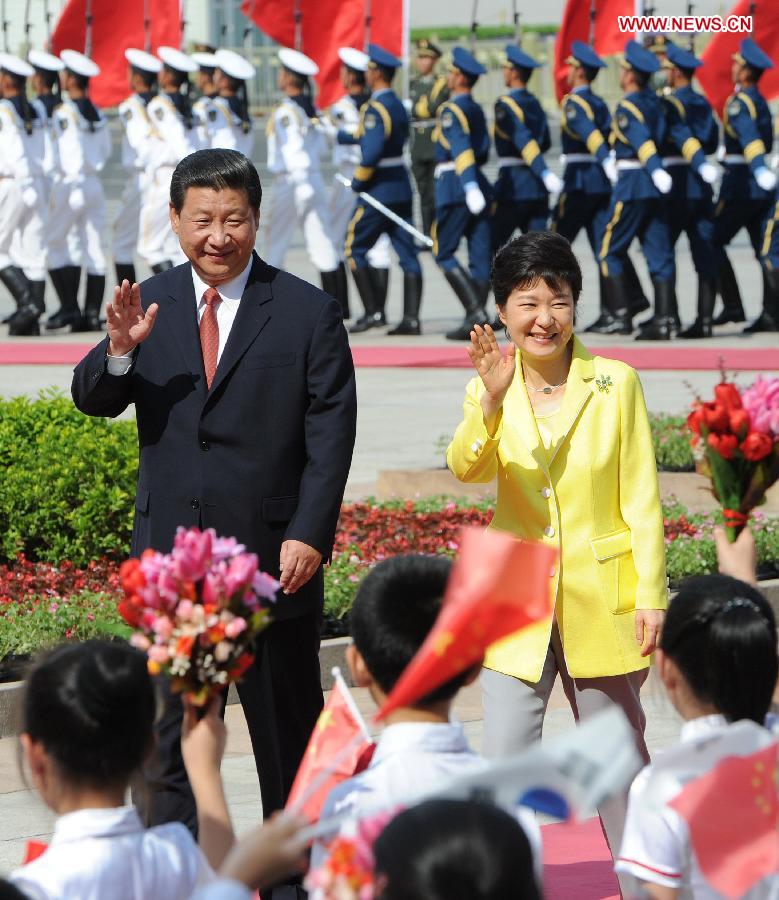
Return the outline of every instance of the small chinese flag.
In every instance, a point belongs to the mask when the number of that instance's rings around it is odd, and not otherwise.
[[[377,721],[399,707],[410,705],[482,660],[487,648],[495,642],[551,615],[550,572],[557,558],[557,550],[544,545],[524,542],[509,534],[490,529],[468,527],[461,532],[459,556],[452,572],[439,616],[430,634],[395,686],[376,716]]]
[[[34,840],[28,840],[25,848],[25,852],[22,865],[26,865],[34,861],[44,854],[48,847],[46,843]]]
[[[704,877],[717,892],[728,898],[740,898],[760,880],[779,871],[779,803],[777,797],[779,769],[779,743],[775,742],[764,749],[749,756],[732,756],[724,759],[709,773],[688,783],[669,804],[687,822],[692,846]]]
[[[312,733],[308,746],[295,778],[287,803],[287,808],[308,818],[314,823],[319,819],[324,802],[333,787],[363,770],[369,763],[375,746],[345,682],[336,667],[333,689]]]

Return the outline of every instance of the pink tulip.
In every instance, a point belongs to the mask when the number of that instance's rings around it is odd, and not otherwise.
[[[159,664],[165,664],[170,660],[170,656],[167,646],[154,644],[150,646],[147,653],[149,659]]]
[[[176,615],[179,620],[184,621],[190,621],[193,615],[194,605],[192,601],[187,599],[184,599],[179,602],[176,608]]]
[[[251,584],[257,571],[257,555],[247,553],[235,557],[230,560],[225,582],[226,595],[231,597],[238,592],[244,593]]]
[[[245,619],[241,617],[236,617],[225,625],[225,633],[227,637],[234,640],[236,638],[247,628],[247,623]]]
[[[202,579],[211,562],[213,537],[214,533],[212,529],[201,532],[195,528],[187,530],[180,527],[177,531],[171,556],[174,563],[174,570],[177,577],[184,581],[198,581]]]
[[[170,638],[174,628],[173,623],[170,619],[165,616],[159,616],[153,624],[152,629],[158,637],[166,641]]]
[[[262,571],[257,571],[252,580],[252,589],[257,596],[273,602],[277,599],[277,592],[280,587],[280,583],[268,574]]]

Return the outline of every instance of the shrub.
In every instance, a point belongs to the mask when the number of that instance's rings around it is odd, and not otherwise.
[[[690,434],[684,417],[661,414],[653,414],[649,417],[658,470],[674,472],[692,472],[695,468],[693,456],[689,441]]]
[[[137,439],[135,422],[87,417],[77,410],[69,398],[50,390],[34,400],[24,397],[0,401],[0,560],[11,560],[21,551],[32,559],[44,559],[54,562],[67,559],[78,566],[105,555],[120,557],[127,554],[131,537],[137,467]]]

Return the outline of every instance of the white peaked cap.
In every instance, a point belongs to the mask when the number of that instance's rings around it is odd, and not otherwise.
[[[200,67],[190,56],[175,48],[167,46],[160,46],[157,51],[157,55],[167,67],[180,72],[189,73],[197,71]]]
[[[349,68],[358,71],[363,72],[367,71],[369,60],[369,56],[365,53],[357,49],[350,47],[343,47],[338,49],[338,55],[343,64]]]
[[[56,72],[61,71],[65,67],[63,62],[58,57],[44,51],[33,49],[28,53],[28,60],[31,65],[36,68]]]
[[[216,54],[207,52],[195,52],[190,54],[190,58],[196,62],[200,68],[216,68],[217,63],[216,60]]]
[[[90,78],[98,76],[101,70],[95,62],[80,52],[69,49],[61,51],[60,58],[65,65],[71,72],[86,78]]]
[[[254,66],[243,57],[234,51],[224,49],[220,49],[214,54],[216,67],[229,77],[240,80],[248,80],[254,77],[256,70]]]
[[[34,74],[34,68],[27,62],[9,53],[2,52],[0,55],[0,69],[12,74],[26,78]]]
[[[319,73],[319,68],[315,62],[301,52],[288,48],[281,48],[278,53],[278,57],[284,68],[301,75],[306,76],[314,76]]]
[[[142,50],[134,48],[128,48],[124,54],[127,61],[132,67],[143,71],[155,74],[160,72],[162,68],[162,62],[157,58],[151,54]]]

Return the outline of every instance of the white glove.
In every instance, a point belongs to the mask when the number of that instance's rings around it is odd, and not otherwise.
[[[668,172],[663,169],[656,169],[651,173],[651,177],[654,184],[658,191],[663,194],[667,194],[671,190],[672,184],[672,178]]]
[[[315,190],[309,181],[303,181],[295,186],[294,193],[296,203],[300,205],[306,204],[315,196]]]
[[[466,204],[471,214],[478,215],[486,208],[486,200],[480,188],[474,183],[469,183],[465,188],[465,198]]]
[[[73,212],[79,212],[85,207],[85,196],[81,187],[72,187],[69,193],[68,200],[68,205]]]
[[[776,153],[773,157],[771,163],[771,168],[777,170],[775,169],[779,169],[779,153]]]
[[[616,184],[618,177],[618,173],[615,159],[610,155],[604,159],[602,165],[606,176],[611,184]]]
[[[726,149],[724,144],[719,144],[715,155],[718,162],[722,163],[726,155]]]
[[[30,182],[22,187],[22,200],[24,205],[27,209],[31,209],[36,205],[38,198],[38,194],[34,186]]]
[[[560,193],[563,188],[563,184],[560,178],[555,174],[549,170],[545,170],[542,177],[543,182],[547,190],[551,193]]]
[[[718,171],[715,166],[705,161],[698,169],[698,173],[703,181],[708,184],[714,184],[718,175]]]
[[[771,191],[776,187],[777,179],[773,172],[763,165],[755,171],[754,176],[757,183],[763,190]]]

